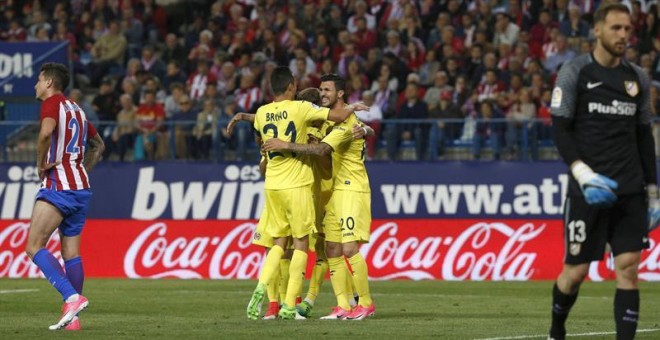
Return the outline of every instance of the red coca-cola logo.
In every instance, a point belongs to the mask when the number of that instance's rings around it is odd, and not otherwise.
[[[255,223],[246,223],[240,224],[223,237],[219,236],[193,236],[189,237],[181,236],[176,237],[168,234],[168,225],[162,222],[158,222],[144,229],[132,243],[126,252],[123,263],[124,271],[129,278],[161,278],[170,277],[186,279],[198,279],[202,278],[223,279],[237,278],[242,279],[253,278],[257,276],[264,254],[252,247],[252,235],[255,228]]]
[[[529,280],[533,275],[537,253],[530,247],[524,252],[525,247],[531,241],[537,240],[545,228],[545,224],[536,226],[532,223],[526,223],[518,228],[513,228],[504,223],[477,222],[456,234],[452,234],[453,229],[447,229],[447,235],[420,237],[409,231],[414,230],[411,225],[404,233],[396,222],[388,222],[376,228],[372,231],[371,243],[363,246],[361,251],[368,263],[380,273],[387,269],[390,273],[382,275],[372,275],[377,279],[405,278],[414,280],[425,279],[466,280]]]
[[[44,277],[39,268],[35,265],[25,252],[25,247],[27,242],[29,230],[29,223],[23,222],[15,222],[0,230],[0,277],[17,278],[33,278]],[[46,248],[62,263],[59,241],[59,236],[56,231],[47,244]]]

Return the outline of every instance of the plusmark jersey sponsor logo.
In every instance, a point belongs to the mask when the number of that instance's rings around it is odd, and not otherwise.
[[[591,113],[610,114],[615,115],[634,116],[637,110],[637,105],[634,103],[613,100],[611,104],[612,105],[608,105],[600,103],[596,103],[592,102],[588,103],[588,112]]]

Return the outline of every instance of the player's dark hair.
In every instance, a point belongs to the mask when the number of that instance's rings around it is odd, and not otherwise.
[[[288,86],[294,82],[294,78],[292,72],[288,67],[284,66],[278,66],[272,71],[271,78],[271,87],[272,91],[275,96],[283,94],[287,90]]]
[[[307,101],[312,103],[316,105],[320,105],[321,101],[320,91],[316,88],[309,87],[311,88],[308,88],[304,89],[297,94],[296,99],[298,100]]]
[[[43,72],[44,77],[52,80],[54,85],[55,89],[62,91],[69,85],[69,72],[68,68],[64,65],[60,63],[54,63],[51,62],[42,64],[39,72]]]
[[[345,91],[346,83],[345,79],[339,75],[334,73],[328,73],[330,74],[325,74],[321,76],[320,81],[323,82],[333,82],[337,91]]]
[[[594,15],[594,25],[600,22],[603,22],[608,14],[613,11],[626,13],[626,14],[630,15],[630,12],[627,6],[623,4],[615,2],[608,2],[606,1],[601,4],[597,10]]]

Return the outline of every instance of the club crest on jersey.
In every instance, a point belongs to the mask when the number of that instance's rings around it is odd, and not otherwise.
[[[581,249],[581,244],[579,243],[570,243],[569,248],[569,252],[571,255],[576,256],[580,253]]]
[[[635,97],[639,92],[639,90],[638,83],[635,81],[624,81],[624,86],[626,91],[631,97]]]

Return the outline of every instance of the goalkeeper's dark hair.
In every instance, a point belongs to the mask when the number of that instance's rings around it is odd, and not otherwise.
[[[291,71],[288,67],[284,66],[279,66],[274,69],[271,75],[271,88],[274,96],[282,95],[287,89],[289,85],[294,83],[294,79],[293,75]]]
[[[56,63],[50,62],[42,64],[40,70],[43,74],[44,78],[52,80],[54,88],[60,91],[62,91],[68,87],[70,79],[69,75],[69,71],[67,67],[60,63]]]
[[[320,91],[316,88],[311,87],[309,88],[304,89],[297,94],[296,99],[299,100],[303,101],[307,101],[316,105],[320,105],[321,101]]]
[[[600,22],[604,22],[607,15],[611,12],[620,12],[628,14],[630,17],[630,12],[627,6],[621,3],[617,2],[608,1],[604,1],[599,7],[594,14],[593,21],[594,25]]]

